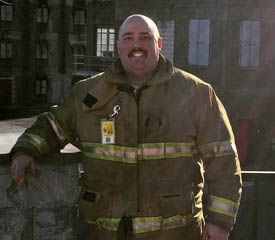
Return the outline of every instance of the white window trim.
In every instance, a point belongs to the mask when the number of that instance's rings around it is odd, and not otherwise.
[[[40,42],[42,43],[37,43],[36,46],[36,59],[41,59],[45,60],[48,59],[48,44],[45,42]]]

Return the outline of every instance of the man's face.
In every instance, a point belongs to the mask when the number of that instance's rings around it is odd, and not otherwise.
[[[158,35],[155,28],[143,19],[141,18],[134,18],[128,20],[122,27],[120,31],[120,35],[117,44],[121,62],[126,73],[131,76],[142,76],[146,77],[147,74],[152,74],[158,62],[160,50],[161,50],[162,39]]]

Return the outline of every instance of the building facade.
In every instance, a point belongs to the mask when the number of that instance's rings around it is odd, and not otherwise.
[[[78,80],[105,70],[117,55],[115,43],[120,25],[125,18],[131,14],[137,13],[144,14],[152,18],[158,24],[163,41],[162,53],[172,61],[174,65],[198,76],[213,86],[226,107],[235,132],[240,157],[243,165],[255,165],[256,159],[258,169],[270,168],[275,165],[274,160],[270,161],[275,155],[275,129],[273,122],[275,118],[272,108],[275,97],[275,47],[274,43],[275,5],[274,1],[270,0],[259,1],[255,0],[172,0],[168,1],[160,0],[62,0],[58,1],[50,0],[8,0],[0,2],[1,10],[0,33],[1,48],[0,67],[0,100],[1,105],[24,103],[59,103],[70,90],[71,86]]]

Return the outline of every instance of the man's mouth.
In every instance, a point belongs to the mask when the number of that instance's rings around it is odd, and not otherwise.
[[[131,57],[138,57],[136,58],[141,57],[147,57],[147,51],[145,51],[141,49],[135,49],[131,51],[128,55],[129,59]]]

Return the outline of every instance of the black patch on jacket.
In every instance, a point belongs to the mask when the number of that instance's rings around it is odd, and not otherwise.
[[[83,102],[88,108],[90,108],[98,101],[95,97],[88,93],[85,98]]]

